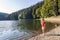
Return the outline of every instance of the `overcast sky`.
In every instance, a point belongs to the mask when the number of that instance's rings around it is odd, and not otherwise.
[[[0,12],[2,12],[9,13],[9,14],[16,11],[20,10],[24,8],[26,8],[37,3],[38,2],[43,0],[0,0]]]

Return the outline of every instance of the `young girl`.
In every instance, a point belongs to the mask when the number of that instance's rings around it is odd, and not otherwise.
[[[42,30],[44,36],[45,28],[45,22],[43,17],[41,20],[41,22]]]

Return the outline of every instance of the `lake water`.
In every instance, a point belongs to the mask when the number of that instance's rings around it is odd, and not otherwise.
[[[27,32],[27,30],[34,31],[40,31],[38,32],[42,33],[40,20],[27,19],[28,20],[24,19],[26,20],[21,19],[19,23],[19,26],[21,26],[21,28],[26,30]],[[57,23],[45,22],[46,26],[45,31],[46,29],[46,33],[47,32],[52,29],[55,28],[55,25],[59,26],[58,25],[60,24]]]
[[[0,21],[0,40],[18,40],[19,37],[20,39],[20,37],[25,35],[29,35],[29,32],[34,31],[40,31],[40,33],[42,33],[41,28],[40,20],[25,20],[21,19],[20,21]],[[55,28],[55,23],[46,22],[46,32],[47,32],[52,29]]]
[[[29,33],[24,32],[26,31],[18,30],[17,26],[18,28],[17,24],[18,26],[18,21],[0,21],[0,40],[13,40],[13,39],[17,40],[18,37],[28,34]]]

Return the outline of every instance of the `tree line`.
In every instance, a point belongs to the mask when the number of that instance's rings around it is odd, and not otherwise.
[[[10,20],[11,19],[15,20],[22,19],[38,19],[42,17],[47,17],[56,16],[60,15],[60,0],[44,0],[40,2],[39,2],[36,4],[27,8],[23,9],[13,13],[8,16]]]

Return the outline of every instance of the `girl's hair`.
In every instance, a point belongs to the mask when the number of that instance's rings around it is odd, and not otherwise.
[[[44,20],[44,18],[41,19]]]

